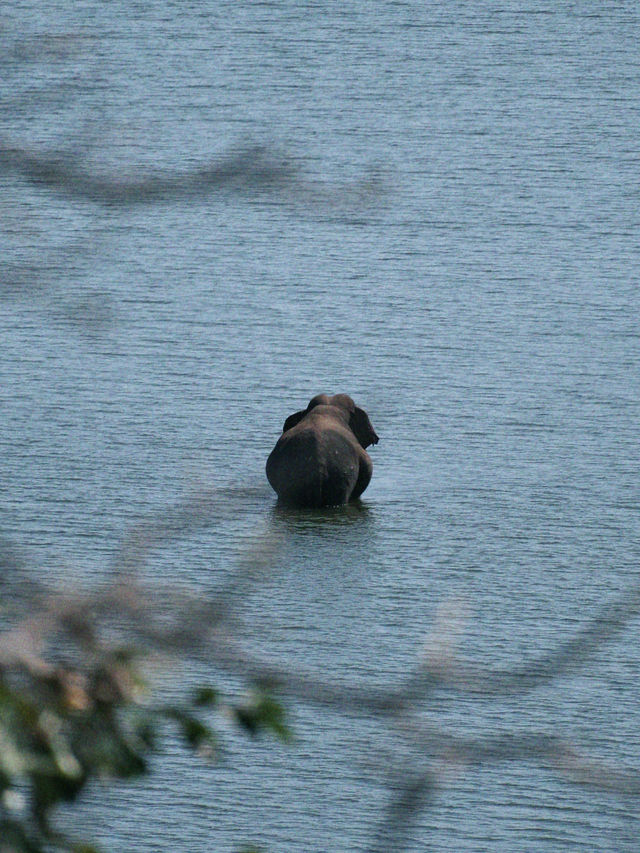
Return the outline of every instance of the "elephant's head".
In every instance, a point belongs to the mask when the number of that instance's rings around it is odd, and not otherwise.
[[[335,416],[347,424],[355,436],[360,445],[365,449],[372,444],[377,444],[379,439],[372,425],[366,412],[362,409],[356,406],[351,397],[346,394],[339,394],[332,396],[321,394],[313,397],[306,409],[290,415],[286,420],[283,429],[284,433],[300,422],[307,414],[318,406],[333,407]]]

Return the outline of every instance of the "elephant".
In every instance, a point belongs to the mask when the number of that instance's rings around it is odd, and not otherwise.
[[[374,466],[366,450],[369,445],[377,444],[379,439],[365,411],[357,406],[347,394],[328,395],[320,394],[311,399],[306,409],[290,415],[285,421],[282,434],[268,458],[266,465],[266,477],[282,503],[300,507],[320,507],[344,504],[359,498],[369,484]]]

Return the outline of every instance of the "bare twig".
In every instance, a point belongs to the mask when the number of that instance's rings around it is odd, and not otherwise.
[[[172,201],[207,194],[228,187],[262,189],[282,185],[293,177],[291,164],[277,163],[261,148],[247,149],[193,169],[172,173],[149,173],[141,177],[132,174],[124,177],[113,174],[99,174],[78,164],[77,158],[40,154],[0,142],[0,170],[19,174],[31,183],[70,197],[83,198],[99,204],[125,206]]]
[[[202,659],[224,670],[302,702],[331,709],[337,713],[382,719],[415,752],[416,760],[405,766],[402,781],[394,783],[388,808],[374,839],[373,850],[402,849],[414,820],[453,769],[509,761],[528,761],[563,774],[573,782],[618,795],[640,797],[640,769],[625,769],[592,760],[555,732],[507,730],[489,735],[462,735],[449,728],[421,719],[434,688],[487,697],[525,694],[539,686],[555,683],[561,675],[578,667],[637,616],[640,592],[636,587],[606,606],[573,637],[550,654],[515,669],[482,669],[459,663],[454,651],[465,625],[465,608],[457,602],[442,609],[414,671],[398,684],[380,687],[328,679],[323,675],[256,655],[241,642],[236,630],[235,609],[244,592],[258,584],[273,561],[279,541],[269,529],[260,534],[231,577],[217,592],[204,598],[196,592],[163,585],[142,585],[136,575],[155,548],[181,537],[231,511],[235,490],[205,490],[136,526],[124,542],[115,563],[115,581],[101,590],[74,596],[52,596],[39,612],[0,636],[0,668],[18,663],[29,668],[48,667],[43,651],[45,637],[76,624],[74,620],[91,613],[96,625],[114,620],[150,652]]]

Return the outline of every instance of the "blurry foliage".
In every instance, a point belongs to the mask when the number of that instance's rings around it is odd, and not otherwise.
[[[61,654],[55,663],[25,658],[0,666],[0,853],[43,853],[54,849],[86,853],[95,849],[90,843],[68,837],[56,829],[52,820],[58,803],[73,801],[96,779],[127,780],[149,772],[149,758],[158,748],[166,725],[176,726],[187,747],[206,759],[215,759],[218,752],[218,737],[209,719],[216,714],[230,717],[253,736],[269,732],[284,741],[291,737],[281,705],[271,696],[259,689],[240,705],[226,704],[214,688],[205,685],[191,692],[180,704],[155,705],[150,702],[151,692],[141,674],[142,657],[130,649],[99,647],[87,631],[89,622],[71,628],[81,642],[77,663],[65,662]]]

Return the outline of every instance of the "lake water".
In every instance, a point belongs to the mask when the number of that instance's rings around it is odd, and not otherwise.
[[[164,204],[120,208],[55,194],[12,173],[1,174],[0,434],[2,530],[53,583],[72,585],[105,577],[129,526],[205,485],[230,495],[218,522],[158,552],[152,574],[210,592],[223,581],[254,535],[274,529],[286,538],[272,573],[238,605],[248,645],[266,654],[344,681],[397,684],[413,665],[441,605],[463,598],[470,615],[460,654],[486,667],[515,667],[570,637],[606,604],[637,583],[640,552],[640,201],[640,27],[634,3],[471,2],[253,3],[16,2],[0,13],[2,144],[42,151],[74,151],[78,164],[119,175],[150,167],[185,170],[256,143],[297,168],[299,177],[273,190],[246,186]],[[274,851],[366,851],[403,766],[414,766],[393,726],[288,702],[297,739],[288,748],[228,735],[228,761],[219,768],[193,762],[170,737],[152,776],[141,784],[96,792],[82,807],[82,828],[114,851],[232,851],[251,841]],[[578,786],[526,760],[461,769],[416,819],[405,845],[408,851],[636,851],[639,802]],[[556,733],[611,764],[640,768],[640,700],[637,620],[570,676],[509,702],[445,694],[424,703],[424,717],[474,737],[506,731]],[[371,450],[375,471],[360,512],[278,515],[263,466],[286,417],[319,392],[347,392],[368,411],[381,442]],[[227,681],[203,665],[197,676]]]

